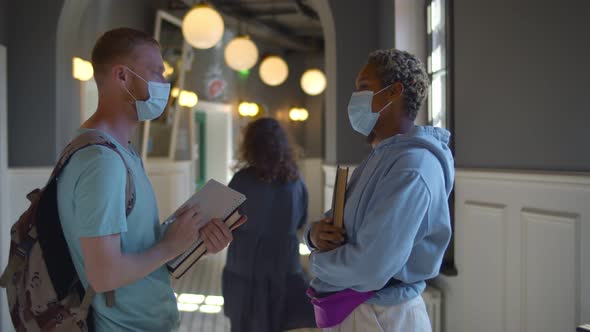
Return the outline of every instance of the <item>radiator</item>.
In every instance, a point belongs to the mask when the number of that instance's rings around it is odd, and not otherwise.
[[[433,287],[428,286],[422,295],[425,302],[428,314],[431,322],[432,328],[432,332],[441,332],[441,310],[442,300],[441,302],[442,295],[441,291]]]

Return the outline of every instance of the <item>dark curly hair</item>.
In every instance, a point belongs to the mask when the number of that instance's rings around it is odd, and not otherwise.
[[[260,180],[268,183],[276,181],[283,183],[291,182],[299,178],[299,175],[292,146],[286,133],[277,120],[270,118],[261,118],[248,124],[245,130],[243,141],[239,149],[238,158],[237,169],[241,170],[252,168]]]
[[[388,49],[384,50],[379,50],[372,52],[369,56],[368,62],[376,65],[378,73],[385,87],[396,82],[402,83],[404,87],[404,100],[408,116],[411,120],[415,120],[418,112],[428,92],[430,81],[429,77],[422,62],[415,56],[405,51],[394,49]]]

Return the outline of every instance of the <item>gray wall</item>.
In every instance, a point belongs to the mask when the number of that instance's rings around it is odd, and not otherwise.
[[[56,143],[56,151],[60,152],[75,134],[76,129],[80,126],[81,90],[83,85],[96,84],[92,81],[84,82],[73,79],[72,74],[71,59],[75,56],[90,60],[91,52],[95,42],[100,35],[111,29],[124,26],[144,31],[153,34],[156,9],[162,0],[128,0],[124,1],[108,0],[95,1],[85,0],[66,0],[62,11],[57,43],[55,50],[58,54],[56,60],[57,82],[55,92],[57,96],[56,115],[57,134]],[[139,145],[139,136],[137,132],[132,140],[137,148]]]
[[[571,0],[558,2],[525,0],[518,1],[454,0],[455,85],[454,90],[455,103],[456,161],[457,167],[571,171],[590,171],[590,155],[588,145],[588,125],[590,121],[590,107],[588,102],[590,69],[587,58],[590,51],[590,21],[587,16],[590,11],[590,1]]]
[[[306,158],[323,158],[324,154],[324,141],[323,134],[324,136],[325,92],[317,96],[305,95],[305,103],[309,113],[309,119],[301,125],[304,129],[304,153]],[[318,68],[325,72],[324,59],[324,54],[318,54],[316,55],[310,55],[305,57],[305,69],[312,68]]]
[[[19,2],[0,1],[0,8],[8,3],[8,10],[0,10],[1,15],[7,14],[10,26],[15,27],[8,36],[8,43],[15,46],[9,48],[9,82],[8,91],[10,96],[8,117],[10,146],[9,161],[11,167],[52,165],[61,150],[74,134],[80,123],[80,95],[81,83],[71,77],[71,57],[78,56],[88,60],[96,38],[109,29],[125,26],[143,30],[152,34],[156,8],[166,5],[164,0],[130,0],[122,2],[114,0],[94,1],[69,0],[47,1],[33,9]],[[304,55],[296,54],[286,57],[291,69],[289,80],[278,88],[264,86],[258,78],[257,67],[253,69],[249,78],[244,82],[240,82],[234,73],[223,64],[223,46],[210,52],[209,61],[197,61],[193,70],[196,74],[188,78],[188,85],[193,84],[200,97],[205,96],[203,82],[211,75],[210,66],[215,61],[228,82],[228,93],[217,101],[237,103],[240,98],[257,101],[266,106],[271,115],[282,116],[287,129],[291,131],[299,145],[306,145],[306,124],[295,126],[286,119],[288,108],[296,105],[307,106],[307,99],[299,87],[299,78],[304,69]],[[261,46],[262,52],[279,53],[276,49]],[[25,22],[17,18],[26,16],[32,18]],[[197,50],[196,59],[206,59]],[[315,149],[311,155],[322,155]],[[4,31],[0,25],[0,39]],[[308,132],[316,135],[316,130]],[[229,39],[233,36],[230,29]]]
[[[359,2],[355,0],[330,0],[329,4],[332,12],[336,37],[336,82],[329,81],[329,84],[336,84],[336,105],[332,110],[329,106],[326,110],[326,132],[325,161],[329,164],[357,164],[365,157],[369,150],[369,146],[363,136],[354,132],[349,123],[347,112],[347,105],[352,92],[357,74],[366,62],[368,54],[379,47],[379,24],[374,23],[379,20],[379,2],[363,2],[363,6],[358,6]],[[326,59],[326,61],[334,61],[334,59]]]
[[[394,48],[395,46],[396,21],[395,8],[395,0],[380,0],[378,9],[379,11],[379,29],[378,33],[379,41],[379,48],[383,49]]]
[[[355,132],[350,125],[347,113],[347,107],[357,74],[366,63],[368,55],[372,50],[390,48],[395,47],[396,37],[395,3],[393,0],[365,1],[361,7],[358,1],[352,0],[330,0],[329,5],[334,27],[335,39],[332,43],[329,39],[334,37],[329,35],[332,29],[325,24],[330,24],[329,15],[321,1],[316,1],[315,4],[324,20],[324,33],[327,40],[327,50],[326,65],[335,66],[333,73],[334,77],[329,77],[329,84],[334,84],[336,89],[328,88],[327,98],[335,97],[335,104],[329,99],[326,104],[324,128],[325,128],[325,146],[324,155],[326,164],[357,164],[366,156],[370,149],[365,137]],[[335,43],[335,53],[330,49]]]
[[[54,142],[56,138],[55,113],[55,47],[57,22],[62,5],[62,0],[40,1],[33,6],[29,2],[17,1],[9,1],[6,12],[8,25],[11,29],[8,35],[8,96],[8,116],[9,166],[43,166],[53,163],[56,151]]]
[[[224,47],[236,35],[234,27],[226,26],[225,34],[221,43],[213,48],[206,50],[194,50],[194,58],[192,66],[186,77],[185,88],[196,92],[201,100],[230,103],[234,106],[234,136],[236,145],[240,143],[241,129],[249,121],[238,117],[237,110],[238,104],[243,100],[257,103],[262,105],[265,111],[264,115],[274,117],[280,121],[293,138],[294,142],[302,149],[305,157],[315,157],[320,158],[322,154],[321,143],[321,133],[323,105],[323,96],[314,97],[306,96],[300,87],[299,82],[301,75],[307,68],[316,67],[323,69],[323,55],[316,55],[304,53],[296,53],[286,54],[275,46],[264,43],[252,36],[253,40],[257,45],[261,57],[267,54],[277,54],[283,56],[289,67],[289,75],[287,81],[276,87],[271,87],[264,84],[259,77],[259,63],[250,70],[249,76],[241,77],[226,65],[224,59]],[[294,123],[288,120],[288,110],[295,106],[306,107],[310,113],[310,118],[304,123]],[[221,96],[213,98],[207,94],[207,82],[215,78],[222,78],[226,83],[226,88]]]
[[[90,59],[91,52],[95,42],[100,35],[109,30],[120,27],[127,27],[145,31],[152,35],[154,31],[154,25],[157,7],[153,0],[149,1],[143,0],[101,0],[99,1],[90,1],[82,17],[81,23],[77,30],[79,35],[78,44],[75,50],[78,55],[86,59]]]
[[[152,33],[156,4],[161,0],[155,0],[147,3],[141,0],[119,1],[112,0],[104,1],[57,0],[43,1],[33,7],[25,2],[0,0],[0,13],[5,14],[11,30],[9,34],[0,29],[0,38],[7,33],[8,53],[8,93],[11,97],[8,101],[9,163],[11,167],[52,165],[61,149],[72,136],[79,124],[80,92],[80,83],[71,77],[71,56],[79,56],[89,60],[92,46],[98,35],[111,28],[122,26],[138,28]],[[63,31],[58,29],[60,18],[70,22]],[[69,9],[67,15],[61,16],[62,8]],[[2,8],[8,2],[6,10]],[[57,31],[66,35],[59,35]]]
[[[8,0],[0,0],[0,44],[5,45],[7,44],[8,26],[7,18]]]

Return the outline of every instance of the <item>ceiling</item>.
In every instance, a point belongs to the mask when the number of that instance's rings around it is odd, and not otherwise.
[[[317,13],[313,7],[310,0],[211,0],[205,2],[215,7],[229,22],[233,22],[241,33],[246,33],[278,45],[289,51],[310,52],[316,52],[323,51],[323,33],[321,24]],[[168,10],[187,10],[194,4],[201,2],[196,0],[168,0]]]

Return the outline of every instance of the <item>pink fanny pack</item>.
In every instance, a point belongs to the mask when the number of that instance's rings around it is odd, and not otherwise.
[[[374,292],[359,292],[349,289],[344,290],[336,293],[321,297],[318,296],[314,289],[310,287],[307,291],[307,295],[309,296],[314,307],[314,311],[317,325],[320,328],[329,328],[338,325],[352,313],[357,307],[373,297]]]

